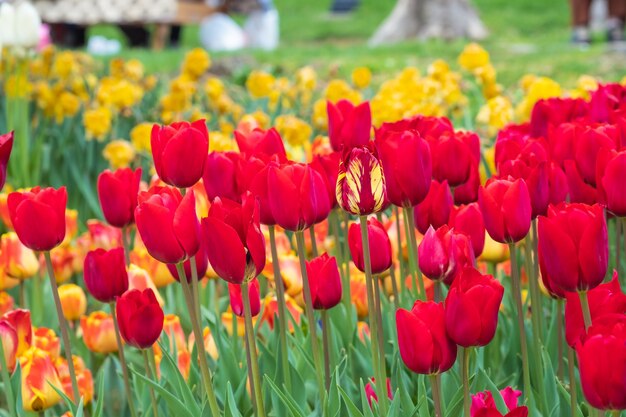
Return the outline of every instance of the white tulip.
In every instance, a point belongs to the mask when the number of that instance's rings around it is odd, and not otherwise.
[[[15,30],[16,26],[15,13],[15,8],[10,4],[5,2],[5,3],[0,4],[0,43],[4,46],[11,46],[15,44]]]
[[[29,2],[20,2],[15,8],[15,25],[16,29],[15,36],[15,45],[27,48],[33,48],[37,46],[40,40],[42,23],[39,14],[34,6]]]

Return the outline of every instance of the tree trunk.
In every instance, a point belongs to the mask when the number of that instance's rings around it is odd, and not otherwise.
[[[379,27],[368,43],[372,45],[388,44],[411,39],[443,38],[447,40],[464,37],[474,40],[479,40],[485,38],[488,32],[473,6],[466,0],[398,0],[391,13]]]

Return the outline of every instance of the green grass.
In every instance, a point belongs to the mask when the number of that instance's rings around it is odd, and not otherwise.
[[[453,62],[466,43],[460,40],[452,42],[434,41],[421,42],[413,41],[390,46],[371,48],[366,45],[367,40],[393,7],[395,0],[363,0],[359,9],[351,15],[344,17],[335,17],[327,13],[332,0],[303,1],[299,0],[274,0],[280,13],[281,45],[275,52],[249,51],[213,54],[214,62],[220,70],[229,73],[245,72],[254,67],[264,67],[279,73],[288,73],[303,65],[313,65],[323,74],[337,71],[347,75],[355,66],[366,65],[382,77],[410,65],[424,68],[437,57]],[[591,48],[583,51],[569,45],[569,10],[567,1],[525,0],[473,0],[491,34],[482,44],[490,51],[500,82],[509,87],[527,72],[552,77],[571,87],[580,74],[591,74],[606,80],[618,80],[626,74],[626,53],[610,52],[607,45],[602,42],[603,34],[597,34],[597,40]],[[155,53],[149,50],[125,49],[121,56],[140,58],[151,72],[175,72],[186,50],[199,45],[198,27],[188,26],[183,30],[183,48]],[[91,32],[114,36],[120,36],[113,27],[95,27]]]

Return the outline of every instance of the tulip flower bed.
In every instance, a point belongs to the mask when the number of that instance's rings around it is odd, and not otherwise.
[[[0,416],[261,416],[433,416],[437,417],[618,416],[626,407],[626,297],[621,288],[624,281],[626,144],[626,86],[582,77],[575,89],[565,90],[554,80],[529,75],[520,81],[521,95],[500,86],[486,50],[472,43],[458,58],[459,71],[438,60],[423,73],[411,67],[391,78],[374,81],[367,67],[355,70],[350,81],[320,78],[312,67],[301,68],[292,79],[257,70],[249,74],[243,87],[209,74],[210,58],[203,50],[191,50],[174,80],[144,74],[140,62],[113,60],[104,74],[85,54],[48,49],[39,55],[5,55],[0,146],[0,217],[6,231],[0,241]]]

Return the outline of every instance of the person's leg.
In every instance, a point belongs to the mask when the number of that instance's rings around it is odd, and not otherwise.
[[[609,8],[609,17],[607,21],[607,32],[609,42],[624,41],[624,23],[626,19],[626,0],[609,0],[608,4]]]
[[[591,0],[570,0],[572,15],[572,42],[579,44],[588,44],[590,41],[590,36],[588,27],[590,18],[590,12]]]

